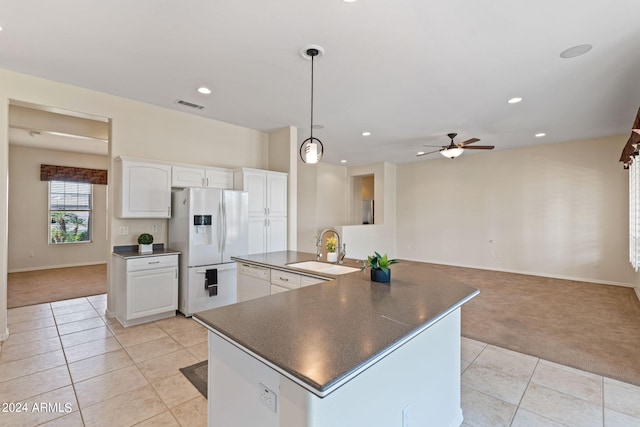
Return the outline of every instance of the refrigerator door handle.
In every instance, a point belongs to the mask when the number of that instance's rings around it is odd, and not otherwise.
[[[220,252],[224,254],[225,250],[226,242],[226,230],[227,226],[226,215],[226,208],[224,198],[223,196],[222,202],[220,206],[221,208],[222,228],[221,235],[221,239]]]

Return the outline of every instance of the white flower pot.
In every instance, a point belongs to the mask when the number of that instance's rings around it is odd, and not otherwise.
[[[337,252],[328,252],[327,255],[327,261],[333,263],[337,262]]]
[[[139,244],[139,253],[152,253],[153,251],[153,244]]]

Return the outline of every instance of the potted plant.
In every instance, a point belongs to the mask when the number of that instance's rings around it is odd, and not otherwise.
[[[152,253],[153,251],[153,237],[151,234],[147,233],[143,233],[139,235],[137,240],[139,245],[139,253]]]
[[[337,238],[334,236],[326,238],[326,242],[327,256],[327,261],[333,263],[337,262],[337,251],[336,253]]]
[[[368,264],[371,269],[371,280],[378,282],[386,283],[390,282],[391,271],[389,266],[398,262],[397,260],[388,258],[387,253],[383,256],[378,253],[379,252],[374,252],[374,256],[368,256],[367,261]]]

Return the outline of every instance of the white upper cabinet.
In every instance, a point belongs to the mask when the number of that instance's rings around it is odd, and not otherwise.
[[[172,168],[172,187],[182,188],[193,187],[203,187],[233,189],[233,171],[228,169],[209,167],[181,166],[174,165]]]
[[[282,173],[269,173],[266,180],[267,186],[267,199],[266,197],[267,214],[272,217],[278,216],[283,217],[287,217],[287,175]]]
[[[116,197],[116,215],[121,218],[171,218],[171,178],[172,170],[171,165],[121,157],[116,159],[116,176],[118,193]]]
[[[242,168],[234,170],[234,188],[240,190],[247,191],[249,195],[249,254],[287,250],[287,174],[283,173],[254,169]]]

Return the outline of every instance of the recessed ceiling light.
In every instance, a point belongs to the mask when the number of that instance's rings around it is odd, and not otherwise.
[[[358,0],[342,0],[343,2],[348,3],[353,3],[357,1]]]
[[[569,58],[573,58],[584,54],[591,50],[593,46],[589,44],[581,44],[583,45],[578,45],[567,49],[560,53],[560,57],[568,59]]]
[[[515,97],[513,98],[512,98],[507,101],[509,104],[513,104],[518,103],[522,101],[522,98],[520,97]]]
[[[197,90],[198,92],[202,94],[206,94],[207,95],[212,93],[211,89],[210,89],[206,87],[199,87]]]
[[[371,134],[371,132],[365,131],[366,132],[362,132],[362,136],[370,136]]]
[[[543,132],[539,133],[536,133],[535,136],[536,137],[538,138],[546,136],[546,133],[542,133]]]
[[[347,160],[343,160],[345,159],[341,160],[341,163],[347,163]]]

